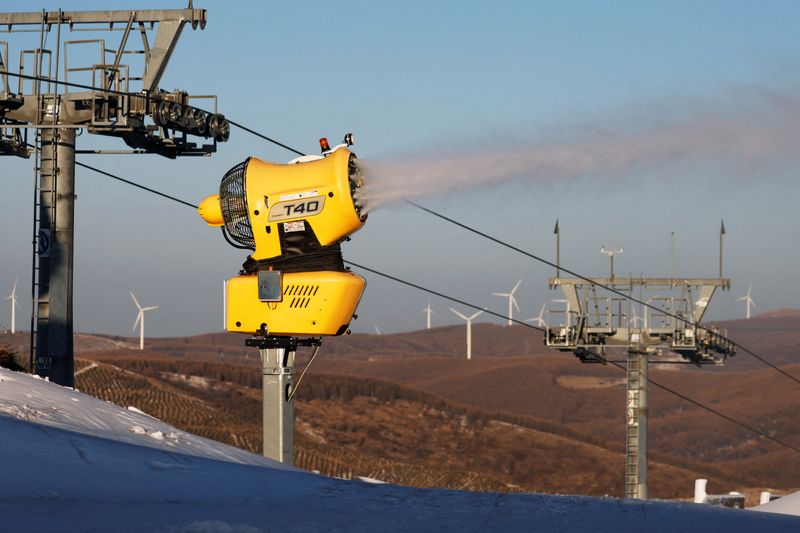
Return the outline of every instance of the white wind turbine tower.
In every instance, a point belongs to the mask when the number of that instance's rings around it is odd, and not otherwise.
[[[746,295],[742,297],[736,299],[736,301],[746,301],[746,319],[750,319],[751,313],[751,307],[757,307],[752,298],[751,297],[752,283],[751,283],[748,290]]]
[[[466,321],[466,335],[467,355],[467,359],[470,360],[471,358],[471,326],[472,320],[481,314],[485,310],[480,310],[472,315],[468,317],[465,315],[452,308],[449,308],[452,312],[461,318]]]
[[[3,299],[11,301],[11,334],[15,333],[16,312],[16,308],[20,307],[18,303],[17,304],[16,293],[17,280],[16,278],[13,286],[12,293],[8,296]]]
[[[426,313],[427,315],[427,329],[431,329],[431,316],[436,313],[432,310],[431,305],[430,298],[427,307],[420,311],[422,313]]]
[[[159,306],[151,306],[142,308],[132,292],[129,292],[132,298],[139,311],[139,312],[133,326],[132,331],[135,331],[137,325],[141,326],[140,327],[140,350],[144,350],[144,313],[148,311],[159,309]]]
[[[538,327],[543,327],[547,328],[548,326],[546,322],[543,318],[544,313],[546,305],[544,302],[540,310],[540,313],[536,316],[526,320],[526,322],[536,322]]]
[[[513,306],[519,311],[520,310],[516,300],[514,297],[514,294],[520,285],[522,280],[521,278],[509,293],[492,293],[494,296],[508,297],[508,324],[509,326],[513,325]]]

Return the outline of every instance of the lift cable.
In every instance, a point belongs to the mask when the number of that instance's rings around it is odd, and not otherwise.
[[[669,312],[610,286],[596,282],[591,279],[524,250],[449,217],[409,200],[403,200],[408,204],[461,228],[521,254],[571,275],[595,286],[623,297],[629,300],[676,319],[704,331],[718,335],[701,324],[692,322],[686,318]],[[729,341],[740,350],[753,357],[768,367],[778,372],[799,385],[800,379],[788,373],[741,344],[725,336],[720,336]]]
[[[784,447],[794,451],[800,453],[800,448],[787,443],[749,425],[743,423],[719,411],[697,401],[667,386],[648,378],[648,384],[651,384],[679,398],[718,416],[747,430],[765,438],[771,440]],[[622,371],[627,372],[625,366],[613,361],[609,361],[610,364],[618,368]]]
[[[594,282],[590,279],[507,243],[414,202],[409,200],[403,201],[428,213],[510,249],[581,279],[591,284],[619,295],[629,300],[677,319],[705,331],[711,331],[682,317],[667,313],[662,309],[608,286]],[[4,72],[10,75],[34,81],[47,81],[60,85],[86,89],[94,91],[149,99],[149,94],[130,93],[108,89],[99,89],[92,86],[56,80],[46,77],[26,75],[20,73]],[[484,310],[489,314],[508,319],[500,314],[443,294],[348,261],[348,264],[401,283],[474,309]],[[657,383],[652,382],[658,387],[762,436],[800,453],[800,450],[733,419]],[[82,163],[75,162],[80,166],[125,183],[172,200],[193,208],[198,206]],[[798,379],[734,340],[725,338],[736,347],[800,385]],[[298,155],[305,155],[304,153],[269,137],[228,119],[228,123]],[[514,322],[539,331],[546,330],[518,320],[510,319]],[[191,106],[187,106],[207,113],[204,109]],[[615,366],[620,366],[617,362],[608,361]]]
[[[717,410],[687,396],[675,390],[652,379],[648,378],[648,382],[663,390],[704,410],[710,413],[718,416],[749,431],[776,443],[777,444],[800,454],[800,448],[796,447],[751,426],[733,418]],[[481,309],[480,307],[454,298],[393,276],[353,262],[345,260],[345,262],[357,268],[423,291],[476,309]],[[605,360],[606,362],[624,372],[627,372],[626,367],[622,364],[616,361]],[[545,331],[544,329],[530,324],[513,320],[515,322],[524,326],[541,331]],[[490,313],[496,316],[503,316],[497,313]]]
[[[800,449],[724,414],[666,386],[652,380],[648,381],[657,387],[706,411],[767,439],[787,449],[800,453]],[[486,309],[457,298],[452,297],[445,294],[376,270],[350,261],[344,261],[349,265],[422,291],[474,309],[483,310],[488,314],[505,319],[510,319],[506,316]],[[100,173],[105,176],[114,178],[124,183],[134,185],[146,191],[155,193],[189,207],[197,208],[196,205],[159,192],[146,187],[140,186],[131,181],[87,165],[81,165],[86,168]],[[544,332],[544,329],[512,318],[513,322],[535,330]],[[607,361],[621,370],[626,371],[624,366],[614,361]]]
[[[81,162],[75,161],[76,165],[98,173],[110,178],[117,180],[132,186],[160,196],[190,207],[197,209],[198,206],[156,190],[118,176]]]
[[[463,300],[452,297],[445,294],[399,278],[344,259],[344,263],[359,269],[378,275],[396,282],[419,290],[427,293],[473,309],[483,311],[490,315],[533,329],[537,330],[544,333],[546,329],[515,319],[511,318],[503,314],[489,310],[485,307],[481,307]]]
[[[406,203],[452,224],[547,265],[561,270],[592,285],[621,296],[626,299],[707,332],[717,334],[698,323],[692,322],[686,318],[675,314],[606,285],[597,283],[589,278],[564,268],[536,255],[532,254],[512,245],[410,200],[402,200]],[[25,79],[37,81],[47,81],[60,85],[91,90],[97,92],[150,99],[150,94],[131,93],[110,89],[98,88],[88,85],[56,80],[46,77],[7,72],[7,74]],[[730,342],[739,350],[747,354],[796,383],[800,385],[800,379],[790,374],[743,345],[725,336],[719,336]],[[227,119],[230,124],[269,142],[281,147],[298,155],[306,155],[298,150],[247,127],[240,123]],[[130,182],[134,186],[168,197],[164,194],[134,183]],[[191,106],[187,106],[209,113],[209,111]],[[127,181],[118,177],[108,176],[123,181]],[[83,163],[75,163],[85,167]],[[98,172],[108,174],[98,170]]]
[[[285,149],[294,153],[300,156],[308,155],[306,153],[302,152],[291,147],[276,140],[266,136],[241,124],[230,119],[226,117],[230,125],[235,126],[245,131]]]

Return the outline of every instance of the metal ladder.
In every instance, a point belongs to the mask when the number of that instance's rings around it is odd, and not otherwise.
[[[625,455],[626,465],[626,474],[625,497],[630,498],[647,499],[647,466],[646,462],[647,402],[647,373],[648,355],[632,351],[628,353],[627,362],[626,451]]]
[[[32,301],[30,355],[30,371],[34,373],[37,369],[48,370],[50,361],[47,352],[46,325],[43,332],[39,325],[49,320],[49,264],[43,264],[49,260],[50,240],[54,237],[57,193],[56,187],[57,161],[57,130],[52,130],[51,138],[45,141],[42,129],[37,128],[35,142],[34,189],[34,201],[32,263]],[[45,142],[51,143],[50,157],[45,160],[42,155]]]

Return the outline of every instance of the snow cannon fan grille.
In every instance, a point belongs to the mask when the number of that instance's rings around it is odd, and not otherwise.
[[[252,228],[249,220],[245,186],[246,169],[250,159],[235,166],[224,175],[220,187],[220,202],[225,225],[228,233],[233,240],[247,247],[254,248],[255,244]]]

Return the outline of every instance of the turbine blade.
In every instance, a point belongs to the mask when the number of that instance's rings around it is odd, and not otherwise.
[[[143,308],[142,307],[142,311],[149,311],[159,309],[159,306],[151,306]]]
[[[514,286],[510,293],[512,296],[519,287],[522,281],[522,279],[519,279],[517,283]]]
[[[470,321],[474,319],[478,316],[484,312],[484,310],[479,310],[479,311],[469,317],[467,320],[471,320]]]
[[[514,307],[518,311],[520,311],[520,309],[516,300],[513,295],[510,298],[512,303]]]
[[[492,295],[503,297],[507,297],[511,295],[508,293],[492,293]]]
[[[137,315],[137,317],[133,325],[132,330],[132,331],[136,331],[135,330],[140,321],[143,317],[143,311],[140,311]]]
[[[130,292],[130,294],[135,304],[140,311],[142,308],[138,301],[132,292]]]
[[[450,310],[455,314],[464,320],[469,320],[469,318],[463,314],[456,310],[451,307]]]

